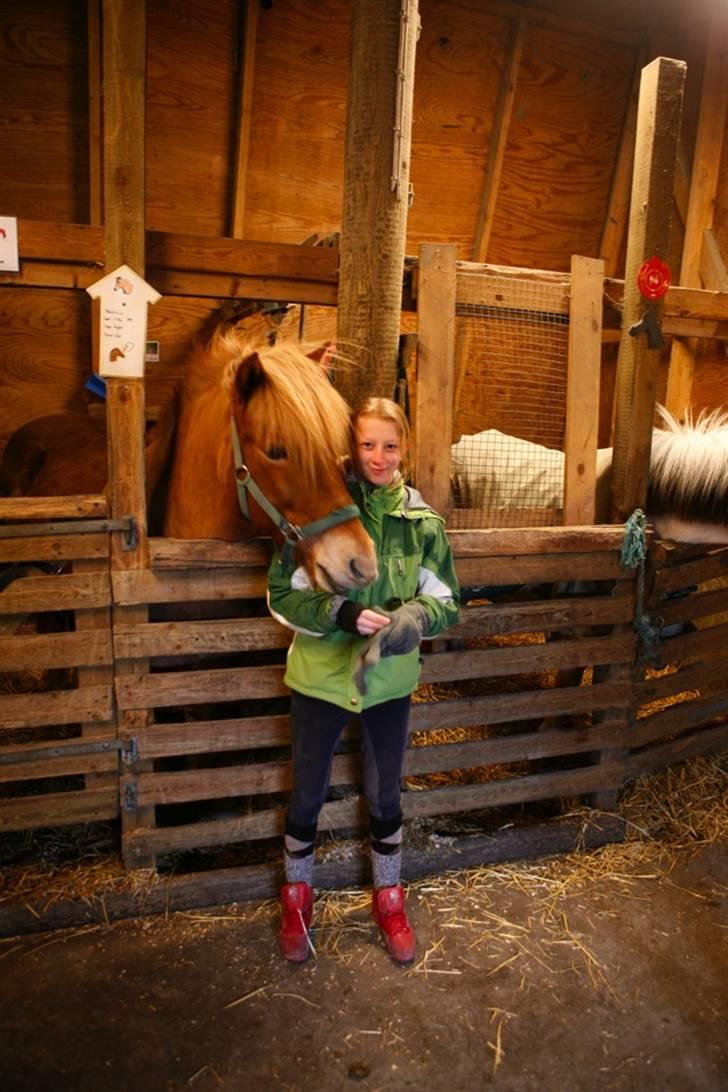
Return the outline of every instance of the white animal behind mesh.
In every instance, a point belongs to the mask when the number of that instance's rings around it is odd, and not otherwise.
[[[568,340],[568,274],[550,274],[543,280],[469,270],[458,274],[458,301],[456,325],[456,387],[454,421],[452,527],[547,525],[560,522],[563,492],[563,449],[565,425]]]

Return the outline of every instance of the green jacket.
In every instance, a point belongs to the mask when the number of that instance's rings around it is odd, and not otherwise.
[[[367,673],[367,695],[363,699],[353,681],[354,662],[368,639],[345,631],[336,624],[336,616],[345,597],[364,606],[394,607],[413,598],[426,607],[431,619],[426,638],[436,637],[458,620],[459,592],[450,546],[444,528],[444,520],[425,504],[418,492],[399,480],[392,486],[374,488],[359,480],[348,483],[355,503],[360,507],[362,523],[375,544],[379,570],[378,578],[365,588],[349,590],[346,597],[312,588],[304,569],[285,564],[280,553],[275,554],[268,573],[268,605],[273,617],[296,632],[288,654],[285,682],[293,690],[327,701],[354,712],[411,693],[418,684],[421,666],[419,648],[408,654],[383,658]]]

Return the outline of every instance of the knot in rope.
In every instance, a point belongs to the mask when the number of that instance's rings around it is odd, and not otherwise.
[[[641,653],[639,658],[641,662],[653,661],[659,656],[660,642],[660,629],[643,609],[644,597],[644,574],[647,551],[646,540],[646,517],[642,509],[637,508],[625,523],[620,558],[620,562],[623,568],[637,568],[635,613],[633,627],[640,640]]]

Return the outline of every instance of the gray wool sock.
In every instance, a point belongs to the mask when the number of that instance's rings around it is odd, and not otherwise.
[[[401,851],[390,854],[381,854],[372,848],[371,853],[373,877],[373,884],[376,889],[392,886],[399,884],[401,871]]]
[[[290,841],[296,843],[295,847],[289,844],[289,836],[286,836],[286,842],[284,856],[285,879],[287,883],[303,882],[312,886],[314,860],[313,843],[310,844],[310,852],[304,852],[308,847],[292,837]]]

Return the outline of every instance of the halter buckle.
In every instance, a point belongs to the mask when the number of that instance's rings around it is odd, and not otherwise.
[[[294,546],[306,537],[303,530],[299,526],[292,523],[284,518],[278,528],[282,532],[284,539],[289,545]]]

